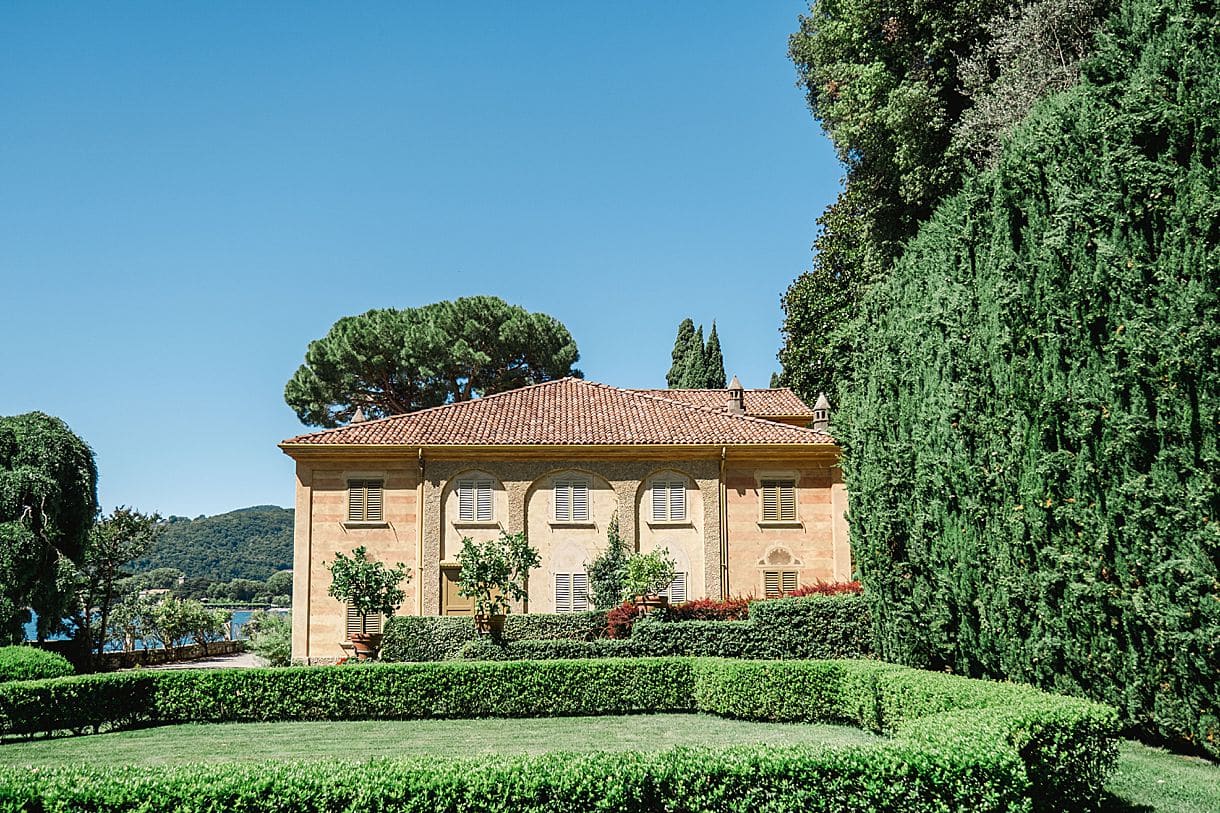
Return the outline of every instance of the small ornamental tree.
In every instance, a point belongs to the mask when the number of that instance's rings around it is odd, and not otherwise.
[[[529,545],[525,533],[510,534],[502,531],[498,538],[478,543],[467,537],[457,558],[461,568],[459,576],[459,595],[474,600],[476,614],[485,618],[509,613],[510,601],[527,599],[527,582],[529,570],[540,565],[540,554]]]
[[[630,553],[620,536],[617,512],[610,521],[607,531],[607,546],[600,555],[587,565],[587,570],[593,605],[596,610],[611,610],[619,604],[623,591],[623,579],[625,566]]]
[[[628,558],[625,565],[623,578],[622,599],[627,602],[638,596],[656,595],[674,580],[676,563],[670,556],[667,548],[659,548],[645,554],[636,554]]]
[[[400,586],[403,581],[409,580],[410,574],[401,562],[391,569],[383,563],[368,559],[366,547],[360,546],[355,549],[350,557],[338,552],[334,561],[326,565],[332,576],[332,582],[328,590],[329,595],[351,606],[361,618],[361,634],[368,634],[367,627],[368,616],[377,614],[392,615],[405,599],[405,593]]]

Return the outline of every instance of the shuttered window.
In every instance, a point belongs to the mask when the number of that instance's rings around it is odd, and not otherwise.
[[[794,480],[763,480],[761,484],[762,498],[762,522],[793,522],[797,521],[796,502],[796,489]]]
[[[348,485],[349,496],[348,517],[348,522],[379,522],[383,520],[383,480],[349,480]]]
[[[590,517],[589,502],[589,487],[587,481],[580,479],[556,480],[554,488],[554,517],[557,522],[588,522]]]
[[[555,573],[555,613],[581,612],[589,609],[588,580],[587,574],[583,572],[576,573]]]
[[[660,594],[669,598],[670,603],[674,604],[689,601],[687,585],[687,572],[676,572],[673,580]]]
[[[768,599],[796,591],[798,585],[798,572],[794,570],[769,570],[763,572],[764,594]]]
[[[651,489],[652,507],[652,522],[681,522],[686,520],[686,482],[680,479],[659,479],[653,481]]]
[[[483,479],[468,479],[458,481],[459,522],[491,522],[494,518],[493,488],[491,480]]]
[[[382,622],[381,614],[370,614],[365,621],[362,629],[362,618],[350,604],[346,606],[346,620],[345,631],[347,639],[353,634],[365,632],[369,634],[381,634]]]

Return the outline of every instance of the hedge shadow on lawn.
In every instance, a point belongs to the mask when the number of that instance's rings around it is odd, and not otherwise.
[[[445,762],[413,759],[350,764],[246,764],[177,768],[60,769],[35,773],[17,768],[0,769],[0,810],[165,810],[246,809],[445,810],[489,808],[523,810],[651,809],[692,810],[1078,810],[1095,806],[1116,754],[1114,709],[1020,685],[979,681],[872,661],[753,661],[683,658],[524,662],[471,662],[98,675],[0,685],[0,733],[5,736],[191,722],[543,716],[698,711],[751,720],[846,723],[887,735],[875,745],[832,750],[754,746],[724,750],[682,749],[656,753],[603,753]]]

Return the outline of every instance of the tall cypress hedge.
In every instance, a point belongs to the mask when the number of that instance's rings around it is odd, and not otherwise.
[[[947,201],[910,244],[891,279],[871,291],[856,364],[858,373],[839,416],[850,492],[853,546],[871,607],[877,646],[884,657],[913,665],[1024,681],[1114,704],[1132,726],[1220,754],[1220,580],[1217,575],[1220,552],[1220,169],[1220,26],[1215,2],[1128,0],[1110,23],[1080,85],[1039,105],[1006,146],[1000,164]]]

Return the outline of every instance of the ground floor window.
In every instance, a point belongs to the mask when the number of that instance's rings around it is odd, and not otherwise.
[[[660,594],[669,598],[670,603],[676,604],[688,601],[687,576],[687,572],[676,572],[673,580]]]
[[[346,608],[346,621],[345,638],[349,639],[354,634],[380,634],[382,630],[382,618],[380,614],[371,614],[364,618],[349,604]]]
[[[768,598],[778,597],[796,590],[798,586],[798,570],[765,570],[763,576],[764,596]]]
[[[554,593],[555,613],[581,612],[589,609],[588,573],[579,572],[575,573],[555,573]]]

